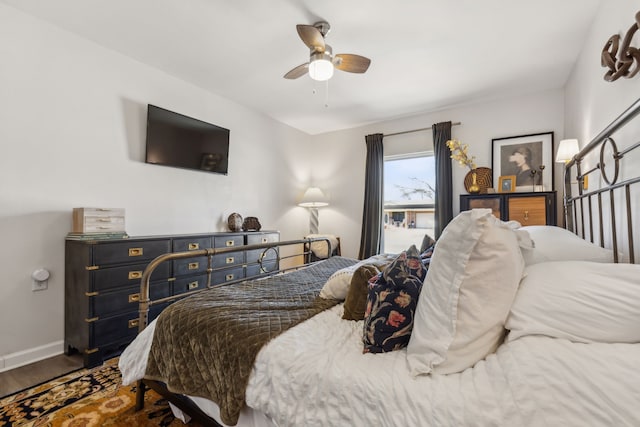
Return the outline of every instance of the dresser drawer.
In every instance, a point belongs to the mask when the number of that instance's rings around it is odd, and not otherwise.
[[[97,295],[89,297],[89,316],[100,318],[126,312],[137,314],[140,297],[140,286],[133,285],[113,292],[101,293]],[[171,295],[170,286],[170,282],[166,281],[162,282],[150,283],[150,298],[153,300],[170,296]]]
[[[94,249],[94,264],[98,266],[130,262],[131,263],[143,261],[149,261],[160,255],[167,253],[171,251],[169,238],[161,240],[129,241],[122,241],[97,244]]]
[[[174,281],[173,286],[173,294],[178,295],[187,292],[206,288],[207,284],[207,274],[178,279]]]
[[[92,333],[90,334],[93,338],[93,342],[89,346],[98,348],[126,338],[131,340],[137,335],[138,329],[138,312],[133,312],[99,320],[89,323]]]
[[[270,243],[279,241],[279,233],[258,233],[254,234],[247,234],[247,245],[257,244]]]
[[[277,261],[263,261],[262,266],[259,264],[255,264],[247,265],[246,270],[246,277],[251,277],[260,275],[268,273],[274,271],[278,269],[278,265]]]
[[[217,248],[233,247],[242,246],[244,243],[244,235],[228,235],[224,236],[214,236],[214,247]]]
[[[183,259],[173,260],[173,271],[174,277],[182,276],[186,275],[199,273],[206,272],[208,265],[208,257],[205,256],[201,257],[196,257]]]
[[[205,249],[212,247],[212,239],[209,237],[192,237],[194,238],[189,238],[173,239],[173,252],[182,252],[198,250]]]
[[[93,285],[91,291],[103,291],[118,288],[129,285],[140,284],[142,273],[149,263],[141,263],[126,266],[106,268],[101,268],[92,272],[93,276]],[[170,267],[169,263],[161,263],[158,267],[152,274],[151,279],[155,281],[169,278],[170,274]]]
[[[213,264],[213,268],[219,268],[231,266],[236,265],[240,265],[244,263],[244,252],[232,252],[229,253],[214,255],[212,260]]]
[[[244,278],[245,276],[243,267],[238,267],[234,268],[228,269],[212,272],[212,283],[217,284],[235,280]]]
[[[508,208],[509,220],[514,220],[520,222],[523,226],[534,225],[546,225],[546,198],[543,196],[535,197],[512,197],[508,199]]]

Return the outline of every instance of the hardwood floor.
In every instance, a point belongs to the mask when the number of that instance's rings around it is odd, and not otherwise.
[[[80,355],[69,356],[63,354],[4,372],[0,373],[0,398],[47,381],[83,367],[82,358]]]

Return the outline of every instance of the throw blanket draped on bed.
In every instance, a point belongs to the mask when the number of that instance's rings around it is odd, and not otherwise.
[[[158,318],[145,377],[164,382],[171,392],[207,398],[217,403],[220,408],[221,421],[229,425],[236,425],[240,411],[245,404],[245,391],[255,358],[264,344],[289,328],[337,304],[338,300],[327,300],[318,297],[319,291],[331,274],[339,269],[355,264],[355,260],[339,257],[334,257],[304,269],[255,281],[251,281],[210,289],[176,302],[163,311]]]

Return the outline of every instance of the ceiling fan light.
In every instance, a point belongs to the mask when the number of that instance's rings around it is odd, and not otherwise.
[[[311,78],[318,81],[324,81],[330,79],[333,75],[334,71],[334,67],[331,61],[327,59],[321,58],[323,59],[317,59],[310,62],[308,70]]]

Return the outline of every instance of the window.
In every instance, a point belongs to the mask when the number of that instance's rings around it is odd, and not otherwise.
[[[432,153],[416,153],[408,155],[384,157],[384,187],[383,191],[384,209],[383,225],[384,229],[384,243],[383,252],[390,253],[399,253],[415,243],[419,250],[424,234],[434,235],[435,168],[435,160]]]

